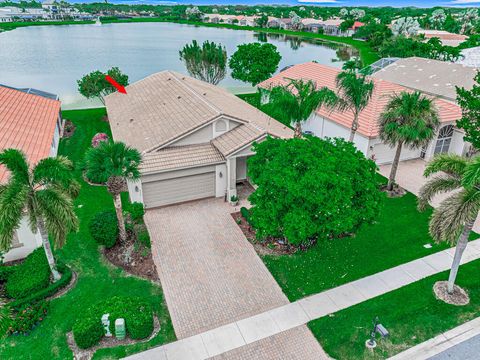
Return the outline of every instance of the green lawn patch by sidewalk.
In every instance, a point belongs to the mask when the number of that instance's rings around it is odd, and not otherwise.
[[[97,245],[90,235],[88,229],[89,220],[100,210],[113,209],[113,200],[104,187],[89,186],[82,179],[79,164],[94,135],[99,132],[110,133],[109,124],[103,120],[105,109],[91,109],[85,110],[63,111],[63,117],[72,121],[76,126],[75,134],[69,139],[61,140],[59,154],[68,156],[75,164],[75,175],[82,185],[81,193],[75,202],[77,213],[80,219],[80,231],[69,235],[66,245],[55,254],[78,274],[78,281],[75,287],[63,296],[52,301],[49,312],[44,321],[27,336],[11,336],[0,343],[0,359],[72,359],[72,354],[67,344],[66,333],[70,331],[77,317],[82,315],[86,308],[106,298],[114,296],[138,296],[151,303],[161,322],[161,332],[148,343],[102,350],[98,351],[95,358],[118,358],[157,345],[176,340],[161,288],[148,281],[129,276],[122,270],[106,263],[102,259]]]
[[[408,192],[405,196],[398,198],[384,198],[382,207],[376,224],[363,226],[354,236],[331,240],[322,240],[315,246],[307,251],[291,255],[271,256],[263,256],[264,262],[283,290],[291,301],[335,287],[433,253],[448,247],[444,244],[434,244],[428,232],[428,223],[431,213],[431,209],[421,213],[416,210],[416,197]],[[431,249],[423,248],[426,243],[433,244]]]
[[[432,289],[434,282],[448,279],[448,271],[432,276],[391,292],[328,316],[312,321],[308,325],[325,350],[335,359],[383,359],[393,355],[425,341],[477,317],[480,310],[480,283],[478,275],[480,271],[480,259],[460,267],[457,284],[469,292],[471,303],[465,306],[454,306],[435,299]],[[389,339],[377,340],[378,345],[373,354],[364,345],[372,328],[372,321],[375,316],[379,316],[381,322],[390,333]]]
[[[95,21],[86,20],[76,21],[43,21],[21,22],[14,22],[0,23],[0,34],[2,31],[7,31],[15,29],[21,27],[36,26],[69,25],[75,25],[94,24]]]

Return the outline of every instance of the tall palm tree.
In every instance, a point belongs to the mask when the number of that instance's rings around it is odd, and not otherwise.
[[[120,195],[124,188],[127,180],[136,180],[140,178],[139,166],[141,162],[141,156],[138,150],[132,148],[121,142],[102,142],[98,147],[89,149],[85,155],[85,162],[87,178],[97,178],[100,173],[106,182],[108,192],[112,195],[119,226],[119,237],[121,242],[125,242],[126,238],[125,222],[123,216],[121,199]]]
[[[412,93],[404,92],[392,96],[383,113],[381,114],[379,122],[379,129],[380,139],[392,147],[396,146],[395,156],[392,165],[387,188],[390,192],[393,188],[403,145],[414,149],[418,149],[427,145],[434,137],[439,124],[439,120],[438,113],[432,101],[417,91]]]
[[[339,73],[336,78],[336,84],[341,99],[339,108],[343,111],[353,111],[354,118],[352,123],[349,141],[353,142],[355,134],[358,128],[358,120],[360,112],[368,105],[374,89],[374,82],[367,79],[366,75],[362,74],[358,74],[354,71],[350,70],[346,70]]]
[[[309,81],[289,79],[289,83],[285,86],[276,86],[270,91],[269,106],[276,109],[276,112],[280,112],[282,117],[286,119],[290,124],[295,123],[294,136],[298,138],[302,137],[302,123],[307,120],[314,111],[323,105],[333,107],[337,102],[337,97],[335,93],[329,89],[325,87],[318,89],[316,85],[313,81]]]
[[[15,231],[19,226],[25,211],[28,216],[30,226],[33,232],[38,232],[41,236],[44,249],[54,280],[58,280],[60,276],[55,266],[55,261],[48,236],[50,234],[56,247],[61,247],[64,243],[67,233],[78,230],[78,220],[74,211],[73,198],[77,196],[79,189],[79,185],[73,178],[72,174],[73,166],[70,160],[65,157],[47,158],[38,162],[34,168],[30,170],[26,157],[21,151],[14,149],[6,149],[0,153],[0,162],[8,171],[10,176],[8,182],[0,186],[0,249],[9,250]]]
[[[421,188],[418,200],[418,206],[420,210],[424,210],[432,198],[437,194],[455,190],[449,197],[444,200],[434,212],[430,221],[430,233],[436,241],[446,241],[452,244],[457,244],[448,282],[447,292],[452,294],[462,255],[467,245],[469,236],[480,209],[480,157],[469,159],[450,154],[437,155],[427,166],[424,175],[426,177],[437,174]]]

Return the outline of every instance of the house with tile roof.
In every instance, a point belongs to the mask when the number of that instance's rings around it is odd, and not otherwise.
[[[60,102],[48,94],[41,96],[42,92],[31,89],[16,89],[0,85],[0,151],[10,148],[22,150],[26,155],[28,161],[32,165],[45,158],[57,155],[58,148],[62,127],[62,120],[60,114]],[[11,261],[23,258],[43,244],[40,235],[31,231],[26,216],[21,221],[20,227],[16,230],[12,244],[12,248],[5,254],[4,261]],[[9,174],[4,167],[0,165],[0,184],[8,182]]]
[[[142,154],[141,178],[138,182],[128,184],[131,201],[142,202],[148,209],[208,197],[230,197],[237,194],[237,183],[247,181],[247,159],[254,154],[252,150],[252,143],[262,141],[268,136],[286,138],[294,136],[292,130],[222,88],[201,81],[172,71],[164,71],[149,76],[126,87],[127,94],[114,93],[106,96],[105,101],[113,138],[139,150]]]
[[[413,91],[413,89],[381,79],[372,77],[371,79],[374,83],[374,91],[368,106],[359,114],[359,127],[355,136],[354,142],[357,148],[369,158],[373,159],[379,164],[387,164],[393,161],[395,150],[381,141],[379,137],[379,128],[378,124],[380,116],[392,95],[405,91]],[[434,102],[439,114],[441,125],[435,138],[425,149],[410,149],[405,147],[402,151],[401,160],[421,158],[429,159],[436,154],[446,152],[460,154],[465,154],[469,149],[469,144],[463,141],[463,132],[455,127],[455,123],[461,116],[461,108],[453,102],[443,98],[435,97]],[[335,81],[337,74],[342,70],[319,64],[311,62],[290,67],[258,85],[259,87],[267,90],[274,86],[287,84],[290,79],[301,79],[314,81],[318,87],[327,87],[337,92]],[[303,130],[319,137],[340,137],[348,140],[354,112],[348,111],[330,110],[325,108],[320,108],[311,116],[303,126]]]

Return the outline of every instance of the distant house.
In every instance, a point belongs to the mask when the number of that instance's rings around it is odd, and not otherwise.
[[[0,85],[0,151],[10,148],[22,150],[26,155],[30,164],[35,164],[42,159],[51,156],[56,156],[63,124],[60,113],[60,103],[54,95],[31,89],[15,89]],[[12,240],[12,248],[5,254],[4,261],[11,261],[23,258],[43,244],[40,235],[31,231],[26,217],[24,217]],[[0,184],[7,182],[9,175],[4,167],[0,167]]]
[[[456,47],[460,44],[468,39],[468,36],[460,34],[451,33],[446,31],[440,30],[426,30],[422,29],[418,31],[418,35],[424,35],[426,41],[432,38],[438,38],[444,46],[451,46]]]
[[[384,80],[373,77],[375,85],[374,92],[368,105],[359,115],[359,125],[354,142],[357,148],[369,158],[373,159],[379,164],[387,164],[393,161],[395,150],[381,141],[379,137],[378,121],[380,116],[389,100],[390,96],[405,91],[412,91],[412,89]],[[461,108],[453,102],[439,98],[434,98],[434,103],[439,113],[441,126],[435,138],[426,148],[414,150],[407,148],[402,150],[401,160],[421,158],[430,159],[434,154],[445,153],[465,154],[471,146],[463,141],[463,132],[455,127],[455,123],[461,116]],[[340,70],[335,68],[311,62],[291,67],[260,84],[260,88],[268,89],[273,86],[286,84],[289,79],[302,79],[314,81],[319,88],[325,86],[337,92],[335,79]],[[322,108],[313,114],[303,126],[304,131],[311,131],[314,135],[322,138],[327,137],[339,137],[348,139],[353,118],[353,112],[333,110]]]
[[[247,158],[253,155],[252,143],[262,141],[268,136],[287,138],[293,136],[293,131],[222,88],[195,79],[172,71],[162,71],[127,86],[127,95],[116,93],[108,95],[105,100],[113,137],[117,141],[122,141],[142,152],[141,180],[127,184],[131,201],[143,202],[147,209],[208,197],[230,197],[237,194],[237,182],[247,181]]]
[[[319,19],[307,18],[305,18],[301,20],[303,26],[303,30],[311,32],[318,33],[320,29],[323,29],[324,23],[323,25],[323,20]]]
[[[268,28],[280,28],[281,26],[281,20],[280,18],[270,17],[269,15],[267,25]]]
[[[335,36],[339,36],[346,35],[340,30],[340,26],[343,21],[344,20],[339,19],[329,19],[324,21],[323,22],[323,28],[324,34],[329,35]]]

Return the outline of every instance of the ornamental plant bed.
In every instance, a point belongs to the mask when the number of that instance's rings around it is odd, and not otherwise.
[[[254,248],[259,255],[278,255],[293,254],[301,249],[288,244],[284,239],[272,238],[271,237],[261,240],[257,239],[255,231],[252,227],[245,219],[241,214],[241,212],[237,212],[230,214],[244,234],[247,239],[254,247]]]
[[[144,246],[136,246],[135,236],[132,231],[128,231],[128,238],[125,244],[121,244],[118,240],[112,248],[104,248],[103,252],[106,258],[113,264],[123,269],[128,273],[153,281],[157,281],[159,280],[154,261],[152,255],[151,250]]]
[[[65,120],[64,128],[63,133],[63,138],[70,138],[75,132],[76,126],[69,120]]]

